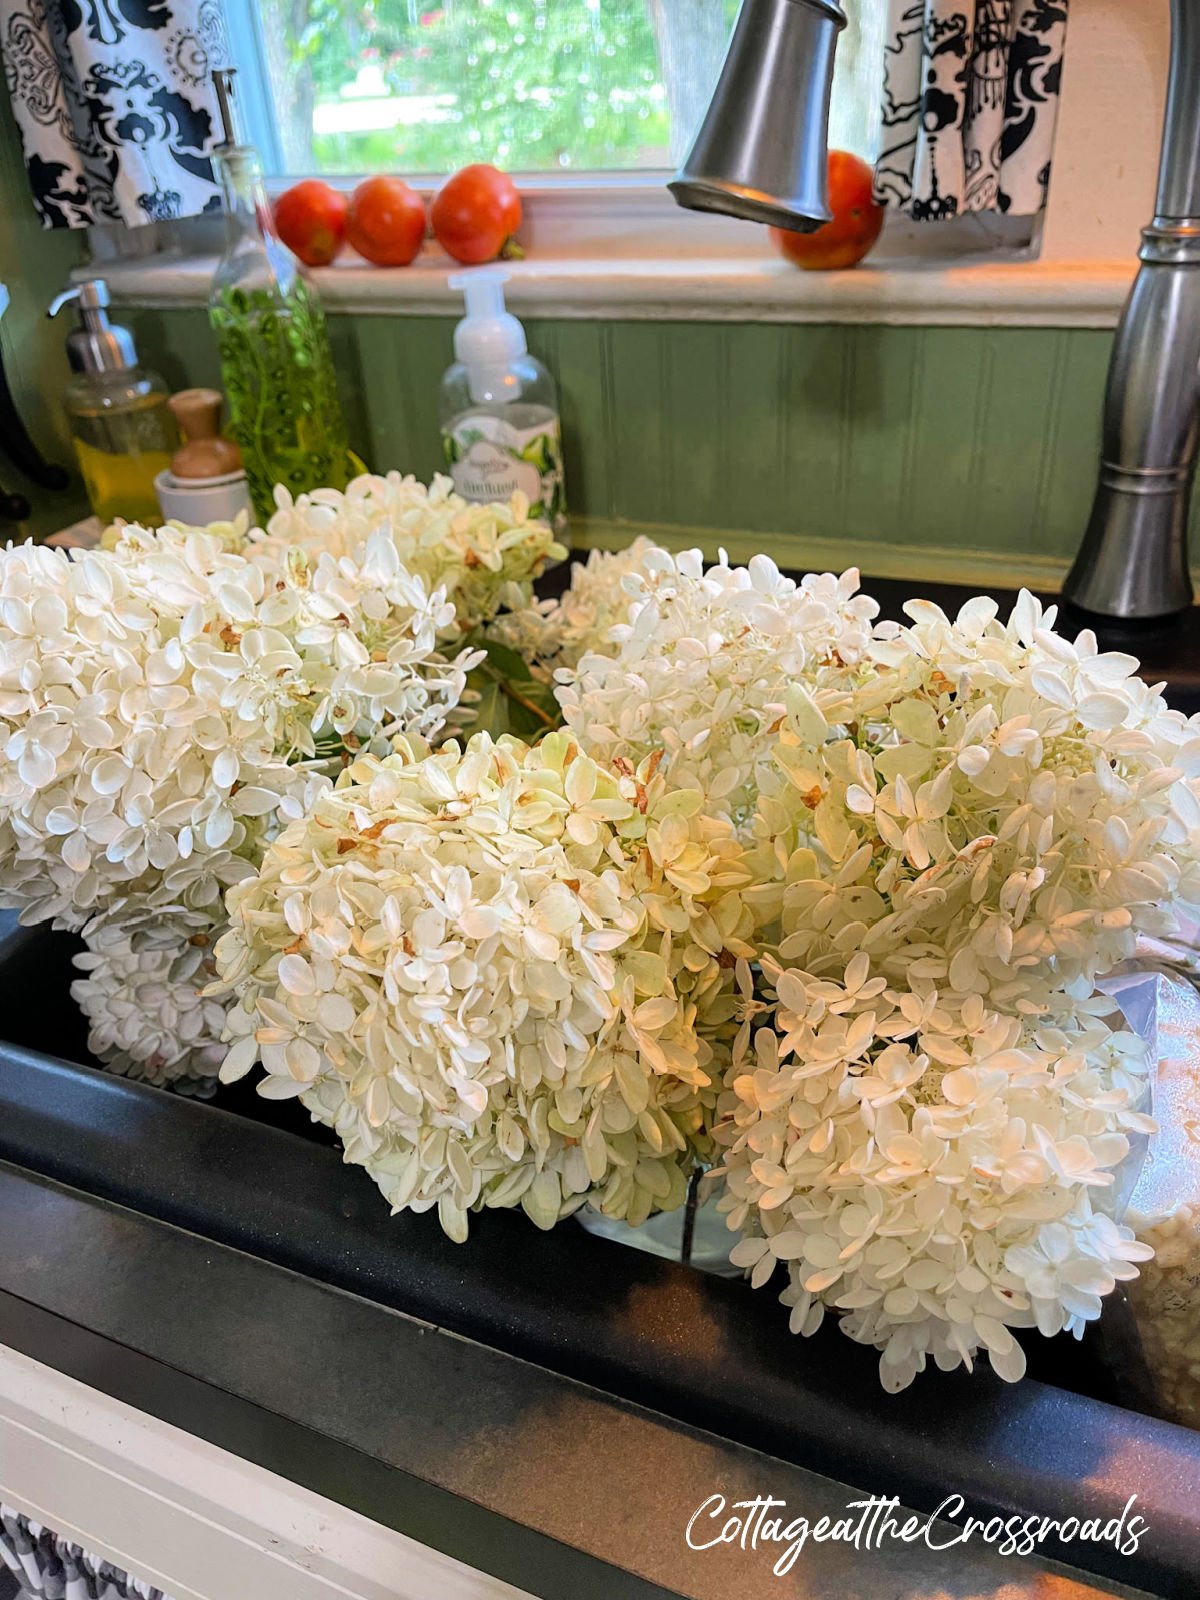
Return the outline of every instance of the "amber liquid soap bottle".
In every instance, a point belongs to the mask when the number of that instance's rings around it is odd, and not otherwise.
[[[168,467],[179,436],[167,403],[168,389],[161,377],[139,364],[132,333],[108,319],[109,292],[103,279],[92,279],[67,289],[53,301],[47,314],[53,316],[67,303],[76,303],[81,323],[67,338],[67,358],[73,374],[65,392],[64,402],[84,484],[94,515],[106,525],[118,518],[154,527],[162,520],[155,489],[155,477]]]

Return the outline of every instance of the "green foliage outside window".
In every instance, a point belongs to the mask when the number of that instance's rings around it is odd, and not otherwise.
[[[737,0],[441,0],[274,0],[266,0],[263,17],[289,169],[348,173],[378,170],[439,174],[473,160],[489,160],[513,170],[622,169],[668,164],[672,120],[692,127],[718,72]],[[335,105],[349,121],[368,98],[377,106],[392,96],[401,104],[405,120],[395,126],[368,130],[321,131],[321,108]]]

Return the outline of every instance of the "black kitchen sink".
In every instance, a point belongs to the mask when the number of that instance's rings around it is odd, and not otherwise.
[[[100,1071],[87,1055],[85,1027],[68,995],[74,940],[48,930],[10,927],[0,945],[0,1162],[355,1295],[768,1455],[931,1511],[952,1487],[971,1503],[1006,1511],[1069,1503],[1078,1514],[1117,1515],[1129,1493],[1097,1464],[1122,1459],[1139,1462],[1137,1489],[1163,1533],[1142,1556],[1110,1560],[1101,1549],[1093,1569],[1158,1594],[1193,1593],[1176,1585],[1178,1572],[1200,1573],[1200,1435],[1140,1413],[1136,1358],[1118,1305],[1084,1341],[1030,1339],[1031,1377],[1007,1386],[988,1372],[925,1373],[904,1395],[889,1397],[877,1386],[875,1353],[855,1346],[828,1325],[811,1341],[794,1338],[772,1293],[708,1276],[590,1235],[570,1221],[543,1235],[519,1213],[486,1213],[472,1220],[469,1244],[451,1244],[430,1215],[392,1217],[366,1174],[343,1163],[328,1131],[314,1126],[297,1102],[264,1102],[243,1082],[202,1103]],[[4,1273],[20,1288],[20,1240],[7,1233]],[[1076,1566],[1085,1559],[1074,1545],[1060,1557]]]

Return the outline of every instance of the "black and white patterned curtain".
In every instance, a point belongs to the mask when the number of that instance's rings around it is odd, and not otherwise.
[[[46,227],[77,227],[115,221],[134,226],[219,208],[220,196],[209,155],[220,130],[210,72],[229,63],[221,0],[0,0],[0,48],[35,204]]]
[[[919,220],[937,220],[967,212],[999,212],[1031,216],[1042,210],[1048,190],[1069,0],[888,0],[882,139],[874,183],[878,200]]]
[[[0,1558],[20,1587],[16,1600],[171,1600],[159,1588],[139,1579],[72,1542],[10,1506],[0,1503]]]

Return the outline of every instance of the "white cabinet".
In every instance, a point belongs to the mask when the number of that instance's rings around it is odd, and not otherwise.
[[[527,1594],[476,1570],[0,1345],[0,1499],[179,1600],[530,1600]]]

